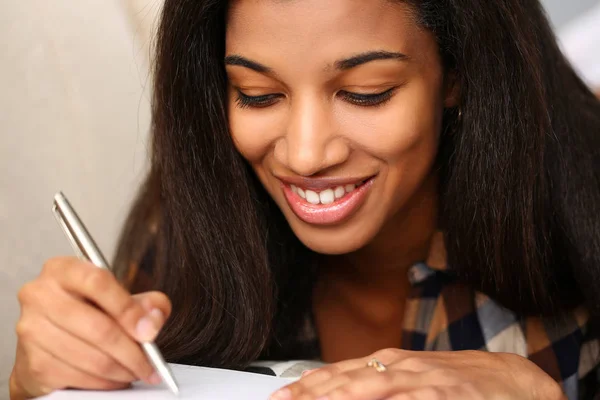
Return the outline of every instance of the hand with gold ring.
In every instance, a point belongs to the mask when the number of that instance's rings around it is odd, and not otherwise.
[[[558,383],[527,359],[512,354],[475,351],[433,352],[416,352],[393,349],[384,349],[368,357],[339,362],[315,370],[298,381],[288,385],[272,395],[271,400],[447,400],[514,399],[529,400],[559,400],[566,399]]]

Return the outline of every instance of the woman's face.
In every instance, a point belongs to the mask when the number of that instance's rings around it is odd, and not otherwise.
[[[452,106],[455,92],[445,78],[434,36],[415,24],[408,6],[384,0],[236,0],[231,3],[226,32],[226,68],[229,81],[229,108],[230,130],[237,149],[248,160],[262,183],[282,211],[294,232],[305,245],[319,253],[338,254],[353,251],[366,245],[427,186],[437,151],[443,108]]]

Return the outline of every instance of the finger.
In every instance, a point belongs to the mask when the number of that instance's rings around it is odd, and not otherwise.
[[[402,393],[398,393],[392,396],[385,398],[385,400],[483,400],[487,398],[472,385],[468,384],[463,385],[443,386],[431,386],[417,389]]]
[[[87,343],[77,337],[53,324],[45,317],[24,314],[17,327],[18,335],[24,342],[34,344],[56,358],[78,370],[90,375],[116,382],[128,383],[136,380],[136,376],[112,357]]]
[[[299,387],[304,386],[308,387],[317,385],[330,380],[334,377],[347,371],[355,370],[364,368],[371,359],[375,358],[385,365],[389,365],[414,356],[416,352],[408,351],[397,349],[385,349],[374,353],[370,356],[338,362],[321,368],[316,369],[306,376],[304,376],[298,381],[286,386],[275,393],[280,396],[284,396],[287,393],[293,395],[299,391]]]
[[[171,303],[168,299],[162,292],[155,291],[151,291],[133,295],[134,300],[140,304],[146,312],[153,320],[156,326],[162,327],[171,314],[172,308]]]
[[[304,387],[302,391],[292,398],[302,400],[325,398],[329,400],[347,399],[350,400],[376,400],[385,398],[394,393],[400,390],[407,390],[415,388],[422,384],[420,374],[407,371],[389,371],[379,372],[372,368],[363,368],[339,374],[330,380],[311,387]]]
[[[451,398],[447,397],[447,393],[444,388],[434,387],[426,387],[402,393],[398,393],[392,396],[385,398],[385,400],[448,400]]]
[[[353,359],[339,362],[315,369],[311,370],[309,374],[304,374],[299,381],[286,386],[282,389],[289,389],[293,393],[297,392],[297,387],[302,386],[313,386],[328,381],[337,376],[349,370],[358,369],[364,367],[368,362],[367,358],[361,358],[359,359]]]
[[[118,281],[110,271],[96,267],[90,263],[75,262],[71,259],[60,259],[49,262],[45,265],[43,274],[49,276],[66,290],[79,296],[91,301],[118,322],[124,328],[127,333],[141,342],[153,341],[161,328],[155,326],[142,305],[134,299]],[[169,300],[165,295],[156,293],[152,295],[158,309],[166,315],[170,312]]]
[[[29,368],[39,385],[38,393],[32,393],[33,396],[42,395],[54,390],[69,388],[101,390],[111,390],[122,389],[130,386],[128,383],[116,382],[90,375],[76,369],[51,355],[51,354],[33,344],[30,344],[27,351],[30,355],[28,356]]]
[[[92,305],[80,301],[64,291],[56,291],[56,293],[46,293],[44,286],[36,294],[47,303],[47,310],[63,310],[63,312],[45,313],[46,317],[53,324],[114,358],[118,363],[125,367],[140,379],[151,382],[154,370],[138,343],[125,332],[117,322]]]

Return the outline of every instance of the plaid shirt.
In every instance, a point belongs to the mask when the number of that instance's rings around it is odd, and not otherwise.
[[[406,305],[401,349],[427,351],[475,350],[513,353],[528,358],[561,384],[569,400],[582,399],[591,399],[600,394],[599,340],[587,336],[588,313],[582,308],[574,310],[570,315],[559,318],[520,317],[499,305],[484,294],[476,292],[457,281],[447,266],[442,234],[437,234],[433,241],[429,256],[425,262],[416,264],[408,270],[411,289]],[[320,352],[319,342],[311,313],[308,314],[303,332],[299,332],[295,345],[296,349],[302,349],[301,358],[305,361],[293,361],[279,362],[261,361],[252,364],[251,370],[283,377],[299,377],[303,370],[319,366]],[[137,280],[140,274],[131,274],[130,278]]]
[[[595,391],[596,377],[587,377],[595,372],[597,361],[591,356],[598,351],[598,341],[586,338],[587,313],[582,308],[559,320],[555,318],[520,317],[499,305],[483,294],[475,292],[455,281],[447,272],[433,269],[424,264],[416,264],[411,270],[413,285],[404,322],[403,348],[413,350],[439,351],[462,350],[476,350],[513,353],[528,358],[561,384],[565,393],[571,400],[580,398],[591,399]]]

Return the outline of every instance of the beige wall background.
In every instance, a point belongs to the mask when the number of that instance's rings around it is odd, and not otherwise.
[[[19,314],[16,293],[20,286],[37,275],[44,260],[52,256],[73,253],[50,211],[53,195],[58,189],[65,192],[107,256],[111,256],[118,231],[135,189],[146,168],[146,150],[149,115],[148,45],[151,27],[161,3],[156,0],[0,0],[0,319],[0,399],[8,399],[7,382],[13,364],[15,344],[14,326]]]
[[[71,254],[71,250],[50,211],[52,197],[57,190],[63,189],[108,257],[112,255],[117,233],[135,190],[147,166],[146,146],[149,123],[149,43],[161,0],[0,0],[0,321],[0,400],[8,399],[7,382],[13,364],[15,344],[14,326],[19,314],[16,294],[19,287],[38,274],[44,260],[55,255]],[[557,29],[568,24],[564,17],[566,4],[584,12],[600,2],[596,0],[544,0]],[[565,46],[577,43],[572,54],[582,68],[599,63],[587,55],[599,53],[583,46],[576,31],[582,24],[575,23],[566,37]]]

